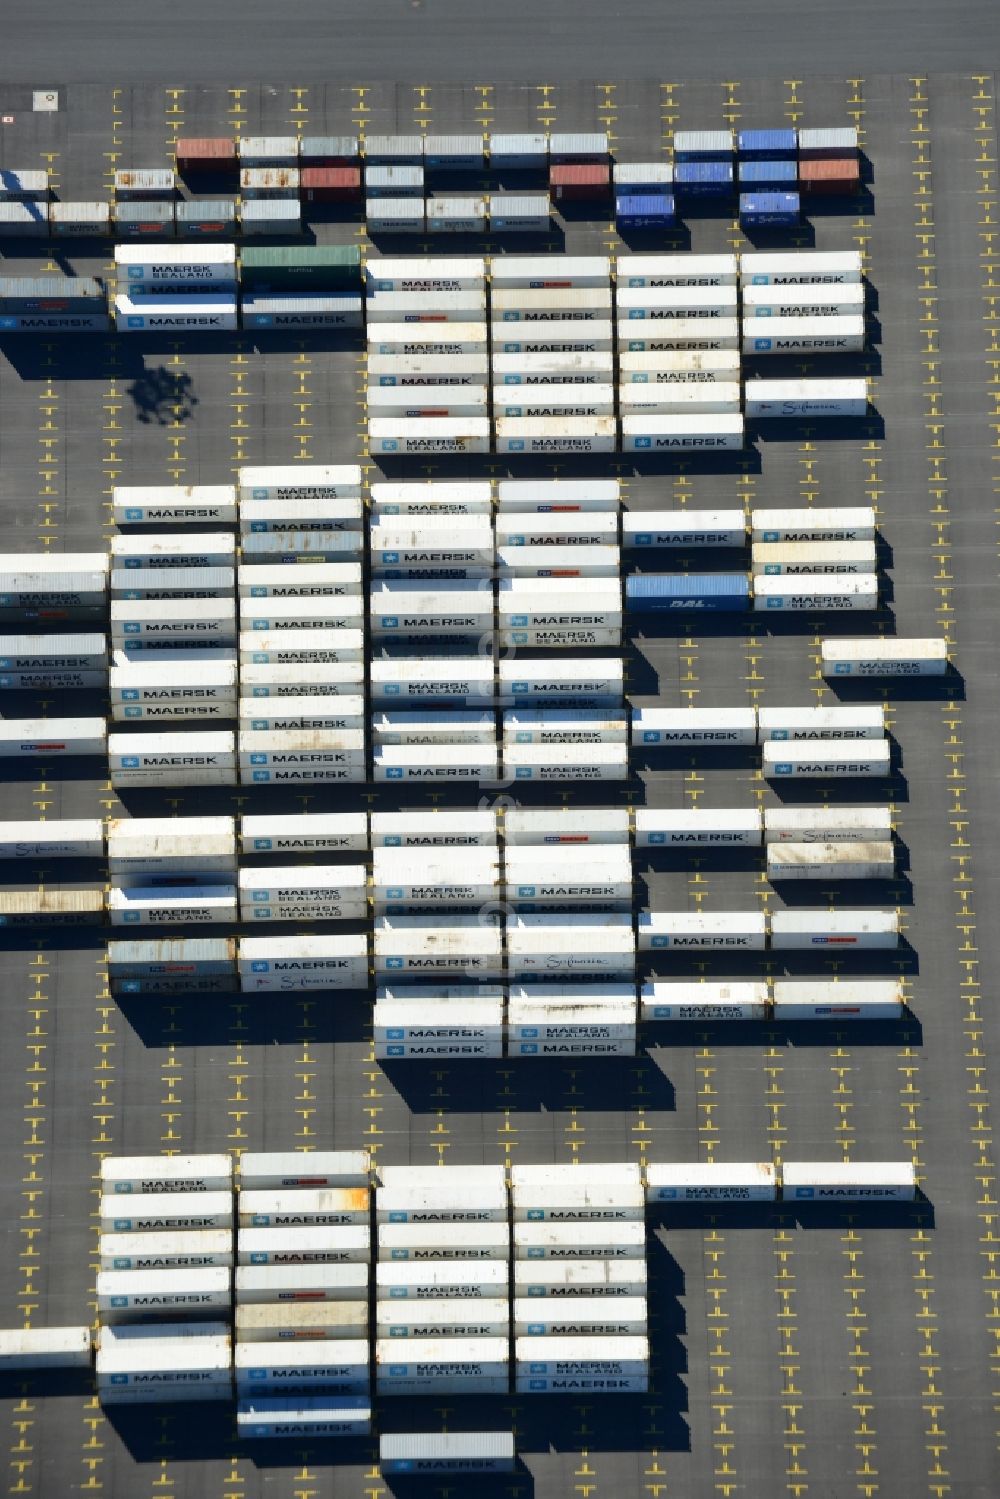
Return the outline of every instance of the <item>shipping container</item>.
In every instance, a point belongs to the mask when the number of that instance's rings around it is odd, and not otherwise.
[[[836,378],[787,380],[748,379],[745,383],[745,408],[747,417],[753,419],[856,418],[866,416],[868,409],[867,382],[865,378]]]
[[[365,217],[369,236],[384,233],[423,233],[425,229],[425,201],[422,195],[417,197],[365,197]]]
[[[237,1402],[236,1431],[237,1439],[326,1439],[332,1437],[366,1435],[371,1429],[371,1405],[369,1396],[329,1395],[258,1395]]]
[[[107,750],[111,770],[167,770],[178,772],[196,769],[224,769],[235,765],[235,735],[230,732],[186,730],[188,731],[133,734],[115,733],[107,735]]]
[[[111,886],[107,896],[107,913],[111,926],[146,925],[207,924],[233,922],[237,916],[236,890],[233,885],[211,884]],[[112,769],[112,779],[116,780],[116,773]],[[167,784],[177,783],[171,778]]]
[[[324,690],[322,671],[310,678],[310,670],[327,665],[340,668],[342,675],[330,673],[332,684],[340,682],[344,690],[356,695],[361,678],[349,669],[364,661],[364,629],[330,628],[326,629],[295,629],[282,632],[242,632],[239,639],[241,689],[258,696],[258,686],[295,683],[297,696],[307,684],[313,694]],[[271,672],[249,673],[252,668],[271,668]]]
[[[605,513],[617,517],[620,503],[620,481],[613,480],[500,480],[497,489],[498,526],[501,517],[522,514],[584,514]],[[546,540],[570,541],[580,545],[579,537],[556,534]],[[605,534],[597,544],[613,543],[616,538],[614,534]],[[522,529],[527,525],[529,531],[536,522],[518,522]],[[510,532],[503,532],[506,544],[511,542]]]
[[[865,319],[860,314],[837,316],[801,316],[796,314],[777,317],[761,316],[745,314],[743,321],[743,354],[784,354],[796,352],[833,353],[862,352],[866,342]]]
[[[65,201],[61,200],[48,203],[49,229],[53,237],[106,237],[110,234],[111,206],[110,202],[92,201]]]
[[[540,387],[534,394],[541,395],[548,387],[564,385],[591,388],[613,384],[613,356],[610,350],[602,352],[577,351],[560,354],[541,352],[530,352],[514,354],[495,353],[493,360],[494,389],[509,387],[516,391],[523,391],[523,387]]]
[[[407,1433],[383,1433],[380,1438],[379,1453],[379,1466],[382,1476],[434,1474],[442,1473],[513,1472],[515,1465],[515,1438],[513,1433],[490,1431],[484,1432]]]
[[[533,578],[619,578],[621,565],[620,550],[617,545],[550,545],[536,547],[506,546],[497,549],[497,575]]]
[[[94,633],[54,634],[46,633],[37,635],[0,635],[0,684],[7,687],[20,685],[16,680],[17,676],[41,677],[69,672],[86,671],[106,680],[108,664],[108,649],[106,635]]]
[[[368,1307],[362,1300],[351,1299],[344,1301],[325,1301],[304,1304],[260,1303],[238,1304],[235,1310],[234,1331],[238,1343],[287,1342],[324,1342],[332,1340],[366,1338],[368,1331]]]
[[[368,814],[363,813],[320,813],[243,816],[240,821],[240,844],[242,852],[295,853],[366,851],[368,847]]]
[[[118,294],[114,301],[115,326],[119,333],[128,332],[169,330],[193,332],[236,331],[238,324],[236,299],[223,296],[179,295],[172,298]],[[210,515],[206,519],[219,522],[220,516]],[[163,519],[167,517],[153,516],[152,520]]]
[[[403,580],[372,578],[368,603],[369,624],[373,636],[404,639],[457,640],[477,639],[493,630],[494,605],[492,584],[488,581],[452,579]]]
[[[394,745],[493,744],[496,732],[495,717],[492,712],[429,710],[425,712],[399,713],[376,712],[372,717],[373,742],[377,745]],[[459,840],[472,843],[482,841],[472,837]]]
[[[493,171],[508,169],[527,170],[547,168],[549,156],[549,142],[547,133],[516,134],[490,133],[489,138],[489,148],[490,166]]]
[[[627,1297],[645,1297],[647,1288],[647,1269],[644,1261],[604,1259],[566,1261],[514,1260],[513,1265],[515,1295],[522,1298],[573,1299],[581,1297],[622,1298]]]
[[[750,602],[750,582],[747,573],[712,573],[704,574],[682,573],[630,573],[625,580],[625,610],[631,614],[659,613],[671,610],[711,610],[723,612],[746,612]]]
[[[771,948],[789,950],[838,949],[880,949],[897,947],[900,940],[900,920],[898,911],[829,909],[805,910],[799,908],[773,911],[771,918]]]
[[[734,1163],[714,1162],[674,1163],[650,1162],[646,1168],[646,1198],[649,1203],[724,1201],[754,1202],[775,1200],[777,1196],[777,1169],[772,1163],[746,1162]]]
[[[520,1339],[553,1335],[585,1337],[645,1335],[647,1328],[647,1304],[645,1296],[613,1298],[581,1296],[575,1297],[516,1297],[513,1302],[514,1333]]]
[[[626,809],[559,808],[545,809],[527,809],[510,806],[505,809],[503,828],[506,844],[514,846],[568,846],[590,844],[629,844],[629,815]]]
[[[615,199],[615,216],[617,224],[626,229],[652,229],[673,227],[677,218],[676,201],[673,193],[652,193],[618,192]]]
[[[516,232],[547,233],[551,227],[549,195],[540,193],[516,195],[512,194],[489,194],[488,199],[488,209],[490,232],[494,234]]]
[[[755,543],[752,548],[752,571],[758,575],[769,576],[831,574],[875,574],[878,569],[876,546],[874,541]]]
[[[376,1304],[375,1328],[377,1337],[389,1339],[494,1337],[509,1334],[510,1302],[505,1298],[468,1298],[415,1301],[379,1300]]]
[[[236,661],[199,660],[195,673],[188,662],[172,664],[146,655],[140,662],[133,656],[123,665],[124,652],[117,652],[109,676],[112,716],[115,721],[176,717],[219,717],[230,719],[236,717]]]
[[[738,382],[692,383],[671,384],[655,383],[631,383],[621,386],[619,393],[619,406],[623,416],[648,415],[673,415],[729,413],[739,412],[741,408],[741,388]]]
[[[550,321],[545,320],[514,323],[494,322],[490,329],[490,340],[494,355],[532,353],[564,354],[606,352],[614,347],[614,324],[609,320],[591,320],[564,318]]]
[[[514,743],[543,744],[624,743],[628,736],[628,722],[623,712],[610,714],[590,710],[568,709],[558,710],[513,709],[503,713],[503,736]]]
[[[864,1162],[833,1161],[829,1162],[815,1162],[785,1161],[782,1166],[782,1199],[788,1201],[881,1200],[913,1201],[917,1193],[915,1166],[910,1161]]]
[[[610,384],[583,385],[556,383],[548,383],[540,386],[500,385],[493,387],[493,406],[495,418],[572,417],[593,417],[612,415],[614,408],[614,387]]]
[[[362,190],[362,172],[359,166],[324,166],[320,167],[302,167],[300,175],[301,196],[304,202],[330,202],[335,203],[354,202],[360,199]]]
[[[521,707],[620,707],[623,699],[624,671],[622,658],[603,657],[555,660],[525,657],[499,660],[497,669],[498,691],[501,702]]]
[[[242,136],[237,138],[237,153],[241,167],[251,166],[292,167],[297,165],[299,152],[299,143],[297,137],[293,135],[283,136]]]
[[[771,1014],[768,981],[702,981],[696,982],[674,981],[650,981],[642,985],[640,996],[640,1017],[642,1021],[658,1021],[705,1022],[764,1020]]]
[[[369,444],[375,453],[425,453],[488,453],[490,449],[490,424],[487,417],[474,417],[370,418],[368,424]]]
[[[744,420],[740,414],[700,415],[660,415],[648,414],[622,415],[621,424],[622,449],[628,452],[677,450],[740,449],[745,445]]]
[[[122,1194],[108,1191],[101,1196],[99,1207],[99,1225],[102,1233],[126,1233],[218,1229],[231,1229],[233,1225],[233,1196],[231,1190],[165,1192],[158,1190],[153,1192]]]
[[[517,1337],[515,1341],[516,1369],[515,1387],[518,1393],[578,1393],[597,1389],[608,1391],[610,1386],[602,1381],[614,1381],[610,1390],[637,1392],[645,1391],[648,1382],[649,1342],[645,1335],[574,1337],[557,1336]]]
[[[179,237],[191,237],[200,240],[230,240],[236,237],[238,226],[235,199],[178,201],[174,206],[176,232]]]
[[[889,775],[891,767],[890,745],[886,740],[851,744],[826,743],[820,746],[796,743],[777,744],[765,743],[762,748],[763,775],[768,779],[784,777],[814,778],[831,777],[868,777]]]
[[[408,516],[454,516],[489,517],[491,513],[491,481],[454,483],[444,482],[376,483],[371,486],[372,521],[379,522],[383,517]],[[486,373],[485,360],[482,373]]]
[[[370,355],[367,364],[368,379],[380,388],[408,388],[421,399],[421,387],[453,387],[488,386],[489,364],[484,345],[483,352],[477,354],[451,355],[433,353]],[[376,502],[374,491],[404,490],[424,487],[428,489],[455,490],[467,489],[475,491],[476,485],[377,485],[372,485],[372,508],[374,513],[392,514],[421,513],[420,504],[410,510],[393,509],[393,501]],[[451,513],[486,513],[475,507],[467,509],[457,509]],[[422,503],[430,505],[429,499]]]
[[[370,1229],[366,1226],[306,1226],[243,1228],[238,1232],[238,1265],[254,1266],[277,1265],[300,1265],[367,1264],[371,1257]]]
[[[367,871],[364,865],[295,865],[241,868],[237,876],[242,921],[357,918],[367,915]]]
[[[99,1257],[101,1270],[129,1271],[177,1268],[231,1267],[233,1263],[233,1236],[231,1231],[223,1229],[152,1233],[100,1234]]]
[[[705,511],[681,511],[624,511],[621,518],[623,547],[743,547],[746,539],[746,522],[740,510]]]
[[[230,817],[204,817],[192,818],[173,817],[169,818],[111,818],[107,825],[108,859],[109,871],[114,874],[176,873],[182,871],[234,873],[236,864],[235,820]]]
[[[271,938],[241,938],[239,961],[240,985],[243,992],[364,989],[368,982],[367,940],[363,934],[310,934]],[[322,911],[337,907],[347,910],[356,907],[364,914],[364,894],[354,899],[340,902],[320,896],[268,907],[283,913],[290,903],[296,911],[317,903]],[[282,914],[276,919],[296,919]],[[308,873],[308,867],[303,867],[303,877]],[[265,871],[254,871],[259,877]]]
[[[237,1207],[240,1227],[325,1226],[367,1225],[369,1220],[369,1191],[367,1185],[350,1187],[296,1187],[292,1189],[251,1188],[242,1183]]]
[[[508,1295],[509,1271],[506,1261],[440,1261],[415,1263],[390,1261],[379,1263],[375,1268],[376,1300],[468,1300],[472,1301]]]
[[[241,233],[245,236],[257,235],[270,236],[297,234],[302,232],[301,206],[299,202],[285,199],[240,200],[239,208]]]
[[[496,416],[494,424],[497,453],[602,453],[614,451],[617,445],[617,423],[612,415],[596,416],[524,417]]]
[[[52,820],[32,819],[0,823],[0,860],[17,860],[28,859],[44,861],[48,858],[100,858],[104,851],[104,825],[100,819]]]
[[[408,386],[370,386],[367,392],[367,410],[371,417],[444,418],[486,416],[487,390],[485,386],[426,386],[416,387]]]
[[[411,1396],[415,1394],[456,1394],[467,1395],[506,1394],[508,1389],[509,1341],[506,1336],[473,1338],[380,1339],[374,1344],[378,1392],[382,1396]]]
[[[889,841],[893,832],[892,811],[889,806],[846,806],[838,804],[831,806],[764,808],[764,842],[848,842]]]
[[[612,298],[610,281],[605,277],[602,285],[559,284],[558,278],[554,274],[551,282],[532,285],[498,285],[494,277],[491,298],[491,314],[494,324],[545,321],[611,319]]]
[[[667,949],[730,949],[763,950],[766,944],[766,915],[762,912],[729,911],[723,912],[683,911],[640,913],[637,918],[637,938],[640,951]]]
[[[501,979],[504,975],[500,920],[490,912],[481,916],[450,916],[446,922],[435,916],[376,917],[374,924],[374,964],[376,973],[421,978],[468,973],[478,979]]]
[[[448,744],[424,745],[377,745],[373,752],[373,779],[377,782],[451,781],[468,785],[483,781],[495,782],[498,775],[498,752],[496,748],[481,744]]]
[[[36,201],[0,201],[0,236],[5,239],[17,237],[47,238],[50,232],[49,213],[50,204],[46,198]],[[544,199],[547,220],[548,198]]]
[[[145,1336],[99,1349],[96,1358],[97,1392],[100,1403],[181,1402],[197,1400],[232,1400],[232,1341],[229,1332],[198,1337],[157,1338]],[[147,1328],[135,1328],[136,1332],[149,1333]]]
[[[175,938],[146,941],[111,941],[106,948],[111,979],[173,978],[182,984],[200,977],[222,977],[236,973],[236,941],[232,938]],[[162,1166],[161,1158],[155,1158],[158,1168]]]
[[[876,520],[874,508],[869,506],[843,507],[836,506],[827,508],[756,509],[751,512],[752,541],[755,546],[759,543],[795,543],[874,542],[876,533]]]
[[[656,745],[751,746],[757,744],[757,710],[752,708],[710,709],[665,709],[653,707],[632,709],[632,746]]]
[[[711,352],[734,351],[740,348],[740,324],[737,318],[703,318],[694,317],[652,321],[619,319],[616,326],[617,344],[620,353],[656,353],[686,351],[704,351]]]
[[[610,1183],[576,1182],[570,1174],[547,1182],[543,1188],[532,1184],[515,1184],[512,1196],[512,1214],[514,1222],[569,1221],[593,1222],[604,1221],[643,1221],[645,1212],[644,1195],[640,1182]],[[631,1002],[634,1010],[635,995],[632,989]]]
[[[333,289],[361,289],[361,259],[359,246],[342,244],[257,247],[243,246],[240,252],[240,278],[242,289],[252,291],[300,291],[309,290],[326,293]]]
[[[619,579],[503,577],[497,585],[497,616],[500,629],[616,629],[622,625],[622,597]]]
[[[92,1358],[92,1334],[90,1326],[62,1326],[56,1327],[8,1329],[0,1332],[0,1374],[6,1376],[38,1370],[48,1370],[64,1368],[89,1368]]]
[[[430,1261],[508,1261],[510,1253],[509,1227],[505,1218],[503,1222],[387,1223],[377,1227],[378,1260],[383,1261],[425,1262]]]
[[[738,294],[735,284],[667,286],[631,288],[619,282],[617,296],[618,319],[635,320],[664,320],[701,318],[709,320],[735,318],[737,314]]]
[[[270,165],[266,166],[243,166],[240,171],[239,186],[242,199],[246,200],[260,198],[289,198],[298,199],[300,192],[300,172],[297,166]]]
[[[232,1272],[230,1267],[173,1267],[165,1269],[143,1270],[103,1270],[98,1272],[96,1282],[96,1299],[99,1319],[106,1323],[133,1321],[137,1318],[220,1317],[228,1313],[232,1299],[231,1284]]]
[[[652,810],[637,808],[635,814],[635,847],[678,846],[759,846],[762,842],[762,814],[758,808],[714,809],[660,809]]]
[[[732,130],[682,130],[673,132],[673,151],[676,160],[707,161],[717,159],[723,161],[734,154],[734,136]]]
[[[354,1263],[322,1264],[318,1263],[246,1265],[237,1266],[234,1277],[234,1292],[237,1305],[276,1303],[280,1304],[336,1302],[343,1301],[367,1302],[369,1298],[370,1268],[366,1261]]]
[[[499,896],[500,872],[499,859],[495,848],[477,846],[445,849],[435,853],[429,851],[411,852],[408,848],[382,846],[373,849],[372,866],[373,899],[376,909],[386,909],[396,914],[405,914],[407,908],[418,909],[424,906],[459,906],[491,902]]]
[[[716,199],[731,194],[734,181],[733,166],[731,162],[699,160],[678,160],[675,165],[674,188],[678,197],[711,197]]]
[[[234,1347],[234,1378],[237,1391],[245,1398],[259,1391],[276,1392],[287,1390],[321,1388],[330,1393],[365,1394],[369,1386],[369,1346],[367,1338],[343,1338],[334,1340],[313,1340],[306,1349],[296,1345],[296,1340],[237,1342]]]
[[[508,739],[503,745],[504,777],[510,779],[536,782],[625,780],[629,773],[628,746],[624,743],[578,743],[528,744],[511,743]]]
[[[746,216],[747,209],[751,213],[760,212],[760,198],[797,196],[798,164],[794,158],[776,158],[771,160],[753,160],[741,161],[738,166],[738,182],[741,189],[747,188],[753,191],[741,193],[740,217]],[[743,201],[744,197],[750,201],[745,208]]]
[[[482,707],[494,699],[494,662],[480,657],[448,657],[436,660],[396,659],[373,659],[370,663],[371,697],[373,706],[389,708],[414,704]]]
[[[235,590],[235,570],[231,568],[196,567],[192,568],[166,567],[147,568],[118,568],[112,572],[110,580],[111,601],[157,600],[173,602],[178,599],[231,599]],[[124,611],[119,611],[119,617],[124,617]]]
[[[445,1057],[460,1059],[500,1058],[503,1053],[503,1002],[449,1000],[421,1002],[418,1013],[415,1003],[408,998],[399,1004],[376,1003],[374,1010],[374,1049],[378,1059]]]
[[[19,201],[47,201],[50,196],[50,185],[48,173],[43,169],[37,170],[10,168],[4,168],[0,173],[0,202]]]
[[[442,233],[483,234],[487,233],[487,201],[484,195],[463,197],[452,196],[428,198],[425,203],[426,223],[427,232],[431,234]]]
[[[506,899],[522,906],[564,909],[568,906],[597,904],[604,909],[630,910],[632,902],[632,868],[630,851],[625,844],[608,844],[601,846],[595,845],[585,861],[577,859],[575,847],[548,847],[509,845],[505,858]]]
[[[36,719],[8,719],[0,721],[0,758],[53,758],[59,756],[84,756],[103,755],[107,745],[107,727],[103,718],[40,718]]]
[[[447,811],[434,809],[423,812],[403,813],[371,812],[371,848],[434,847],[445,848],[492,847],[496,845],[496,817],[492,810]]]
[[[792,227],[799,225],[801,213],[801,200],[798,191],[757,191],[750,193],[739,193],[738,215],[742,225],[753,227],[773,226]]]
[[[767,844],[766,870],[768,878],[774,881],[817,879],[843,880],[847,879],[890,880],[895,876],[895,848],[892,842],[804,843],[787,842]]]
[[[400,134],[368,135],[364,137],[364,154],[367,163],[395,164],[404,163],[421,163],[424,158],[424,135],[414,133],[406,135]]]
[[[257,329],[361,327],[363,320],[362,297],[349,293],[308,294],[287,293],[281,296],[265,294],[246,294],[241,297],[240,308],[241,327]]]
[[[6,889],[0,893],[0,927],[51,925],[91,925],[103,921],[105,901],[103,892],[99,890],[71,890],[40,887],[32,890]]]
[[[673,163],[660,161],[644,163],[614,161],[612,165],[612,178],[616,187],[631,193],[638,192],[657,193],[673,185]],[[618,256],[619,269],[621,262],[624,257]]]
[[[874,740],[886,738],[885,711],[883,704],[860,704],[856,705],[807,708],[761,708],[758,712],[759,739],[761,743],[768,741],[851,739]]]
[[[468,170],[485,170],[486,137],[481,134],[426,135],[423,140],[424,162],[428,168],[442,168],[447,171]]]
[[[550,164],[549,173],[550,195],[555,202],[601,200],[610,193],[610,165],[604,163],[572,163]]]
[[[744,284],[756,286],[809,286],[813,284],[846,285],[861,283],[863,275],[861,251],[854,250],[833,252],[805,251],[766,253],[744,253],[740,258],[741,277]]]
[[[635,938],[631,918],[626,915],[578,913],[568,915],[520,914],[509,917],[506,930],[509,974],[511,980],[565,975],[573,977],[594,976],[604,979],[632,980],[635,966]]]
[[[821,641],[821,672],[826,677],[894,677],[944,675],[948,667],[948,647],[944,639],[874,638],[856,639],[825,639]]]

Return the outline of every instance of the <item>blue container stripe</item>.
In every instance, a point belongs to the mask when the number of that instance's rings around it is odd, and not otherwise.
[[[740,156],[753,155],[761,156],[770,155],[796,155],[798,146],[798,131],[793,128],[772,128],[739,131],[737,137],[737,149]]]

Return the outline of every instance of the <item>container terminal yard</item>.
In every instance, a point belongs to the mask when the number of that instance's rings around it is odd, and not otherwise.
[[[262,782],[250,755],[214,786],[137,780],[101,736],[136,732],[112,710],[105,687],[6,685],[0,712],[11,720],[102,720],[69,756],[35,722],[3,764],[0,822],[81,823],[79,849],[59,857],[5,832],[2,891],[90,891],[90,914],[78,925],[9,922],[1,954],[6,998],[0,1189],[6,1243],[0,1286],[0,1415],[10,1494],[298,1496],[461,1492],[464,1460],[488,1493],[519,1496],[991,1495],[997,1491],[998,1221],[990,1081],[1000,1039],[990,1003],[999,818],[994,781],[998,416],[996,81],[992,72],[873,74],[697,80],[562,83],[332,83],[13,86],[1,91],[0,176],[44,170],[54,203],[110,203],[117,173],[173,170],[178,140],[608,135],[613,163],[674,163],[678,132],[858,131],[860,184],[846,196],[804,192],[796,224],[739,225],[734,194],[679,204],[674,224],[629,228],[606,199],[555,199],[548,228],[522,234],[367,233],[361,204],[303,202],[306,234],[256,243],[355,247],[375,257],[598,257],[861,252],[864,341],[853,353],[739,351],[736,380],[865,380],[862,415],[771,418],[746,412],[742,447],[573,453],[500,451],[497,400],[484,453],[374,452],[373,328],[267,328],[0,332],[0,473],[6,573],[15,554],[107,553],[126,534],[114,490],[233,485],[252,516],[252,470],[360,465],[366,515],[359,619],[369,621],[359,757],[347,784]],[[510,481],[620,484],[621,519],[583,511],[593,552],[621,546],[623,645],[583,649],[587,662],[623,658],[625,701],[603,709],[608,742],[576,744],[571,778],[532,777],[535,720],[505,727],[497,769],[471,784],[397,785],[375,768],[408,763],[374,687],[392,651],[366,595],[390,588],[385,484],[484,483],[497,568],[511,550]],[[601,991],[640,986],[635,1037],[603,1056],[531,1049],[532,875],[531,813],[558,808],[579,839],[597,808],[624,834],[549,867],[570,887],[600,867],[613,891],[595,920],[635,934],[636,975],[605,966]],[[500,972],[462,975],[497,990],[491,1048],[470,1059],[393,1051],[400,992],[380,937],[465,872],[473,884],[440,924],[485,910],[503,916]],[[178,818],[223,849],[211,884],[237,886],[221,924],[125,927],[138,856],[120,820]],[[750,532],[755,511],[875,512],[838,582],[878,575],[861,609],[776,609],[789,536]],[[326,855],[254,852],[293,816],[355,817],[342,862],[346,923],[259,917],[282,886],[241,879],[253,865],[325,865]],[[115,1400],[109,1380],[131,1378],[129,1339],[180,1319],[184,1288],[199,1296],[208,1383],[241,1399]],[[257,988],[271,936],[360,936],[354,988]],[[114,277],[111,237],[4,237],[0,277]],[[481,1245],[479,1280],[434,1268],[451,1309],[476,1286],[475,1317],[404,1316],[405,1260],[444,1243]],[[137,981],[137,938],[221,942],[228,982],[178,991]],[[334,1235],[347,1259],[288,1285],[326,1288],[311,1320],[269,1301],[279,1235]],[[251,1391],[277,1387],[297,1354],[299,1413],[325,1388],[340,1402],[342,1425],[265,1434]],[[501,829],[502,868],[488,849],[393,849],[401,812]],[[850,640],[938,641],[945,672],[852,677]],[[414,1384],[390,1341],[480,1344],[476,1379]],[[686,512],[745,517],[727,547],[644,543]],[[549,1255],[569,1237],[609,1262],[604,1296],[550,1294],[573,1276]],[[686,710],[715,711],[733,737],[722,745],[663,738]],[[829,876],[788,878],[796,831],[832,854]],[[59,1345],[27,1369],[15,1331],[87,1328]],[[581,1345],[619,1344],[621,1388],[599,1387]],[[338,1157],[291,1190],[269,1153]],[[486,564],[487,629],[523,629],[506,608]],[[442,189],[466,196],[509,189],[486,170]],[[4,603],[4,636],[49,630]],[[184,1269],[177,1233],[199,1233],[202,1269]],[[850,743],[788,741],[849,723]],[[253,630],[278,601],[244,597]],[[553,1368],[576,1358],[579,1387],[560,1386]],[[254,555],[235,512],[218,527]],[[591,576],[593,610],[607,603],[607,575]],[[182,175],[175,205],[208,197]],[[53,632],[108,630],[108,615]],[[629,607],[659,590],[675,608]],[[448,1168],[490,1168],[443,1187]],[[206,732],[185,719],[155,731]],[[187,660],[193,686],[211,671]]]

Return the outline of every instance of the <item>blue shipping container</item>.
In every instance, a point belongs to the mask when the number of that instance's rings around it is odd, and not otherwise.
[[[675,191],[689,195],[726,193],[732,190],[734,176],[732,163],[720,161],[694,161],[678,163],[675,168]]]
[[[795,188],[798,178],[798,164],[796,158],[779,160],[762,160],[740,161],[738,171],[740,185],[758,184],[765,187],[773,185]]]
[[[798,143],[798,131],[793,128],[776,128],[778,129],[748,130],[738,132],[737,149],[741,156],[762,159],[773,157],[777,158],[797,155]]]
[[[676,208],[674,196],[670,194],[628,195],[616,196],[616,219],[619,224],[632,227],[660,227],[672,225],[676,219]]]
[[[633,574],[626,577],[625,602],[626,610],[631,613],[660,612],[677,609],[701,609],[744,613],[749,608],[750,590],[749,574],[743,573],[715,573],[711,574]]]
[[[742,222],[753,225],[794,225],[800,222],[800,198],[799,193],[781,193],[741,194],[739,202],[739,217]]]

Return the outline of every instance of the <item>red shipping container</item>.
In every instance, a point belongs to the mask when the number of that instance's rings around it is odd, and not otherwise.
[[[179,171],[186,174],[199,171],[210,172],[230,169],[235,170],[237,163],[235,138],[179,138],[176,145],[176,158]]]
[[[585,163],[551,165],[549,175],[550,195],[555,200],[575,200],[604,198],[610,194],[611,173],[609,164]]]
[[[359,167],[341,166],[337,167],[312,167],[301,169],[301,191],[303,199],[310,202],[336,202],[356,200],[361,197],[361,171]]]
[[[860,164],[856,156],[834,158],[799,160],[799,182],[803,191],[808,192],[836,194],[856,194],[860,187]]]

